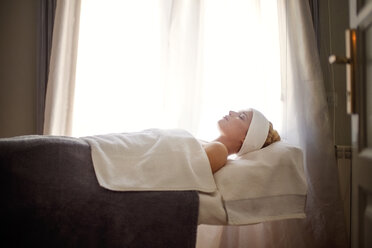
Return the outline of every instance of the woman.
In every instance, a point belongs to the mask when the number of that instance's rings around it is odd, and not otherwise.
[[[232,154],[236,154],[240,156],[248,152],[258,150],[275,142],[280,140],[280,137],[277,131],[273,129],[273,125],[258,111],[254,109],[250,109],[237,112],[231,111],[230,110],[229,115],[224,116],[221,120],[218,121],[218,125],[220,136],[212,142],[204,144],[203,145],[209,160],[213,174],[225,165],[227,161],[227,157]]]

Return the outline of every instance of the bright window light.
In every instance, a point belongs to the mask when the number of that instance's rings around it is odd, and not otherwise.
[[[265,114],[277,130],[281,131],[281,116],[282,112],[281,93],[278,21],[276,0],[221,0],[187,1],[176,13],[169,1],[137,0],[82,0],[81,10],[73,125],[73,136],[80,136],[119,132],[131,132],[151,128],[184,128],[200,139],[211,140],[218,136],[217,121],[230,110],[238,110],[250,107],[256,108]],[[191,16],[192,23],[188,27],[187,16],[193,12],[181,11],[193,3],[199,12],[198,18]],[[195,54],[191,55],[184,51],[184,43],[194,47]],[[168,21],[180,15],[177,22]],[[186,28],[187,32],[177,32]]]

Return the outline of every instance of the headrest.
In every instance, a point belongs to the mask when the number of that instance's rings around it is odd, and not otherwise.
[[[251,123],[246,135],[245,139],[237,155],[240,156],[246,153],[254,151],[261,149],[265,142],[267,138],[269,130],[269,122],[264,115],[260,112],[252,108],[245,111],[252,111],[253,113]]]

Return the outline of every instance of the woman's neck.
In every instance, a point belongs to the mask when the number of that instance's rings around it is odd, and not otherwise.
[[[223,144],[224,144],[228,151],[228,153],[229,155],[234,154],[238,152],[242,144],[239,142],[234,141],[225,136],[219,136],[218,138],[213,141],[217,141]]]

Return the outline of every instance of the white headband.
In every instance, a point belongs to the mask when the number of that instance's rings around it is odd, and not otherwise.
[[[251,111],[254,113],[253,114],[250,126],[248,130],[244,141],[241,148],[237,154],[239,156],[240,156],[246,153],[258,150],[263,146],[267,138],[269,130],[269,122],[262,113],[254,109],[250,109],[246,111]]]

